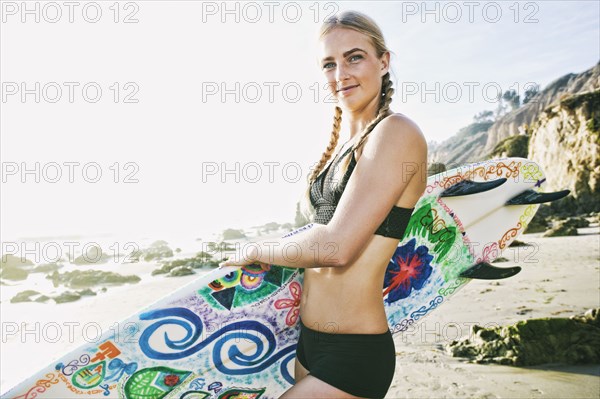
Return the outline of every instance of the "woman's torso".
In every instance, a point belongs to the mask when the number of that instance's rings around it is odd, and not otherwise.
[[[373,235],[360,255],[352,264],[342,267],[306,268],[304,274],[303,292],[301,297],[300,314],[303,323],[308,327],[316,330],[333,333],[353,333],[376,334],[389,330],[383,303],[382,292],[385,272],[390,259],[398,246],[399,239],[380,235]],[[416,173],[409,182],[407,187],[395,205],[404,208],[413,208],[425,189],[425,183],[421,178],[420,173]],[[357,163],[359,159],[367,139],[364,144],[354,152]],[[338,154],[344,153],[342,148]]]

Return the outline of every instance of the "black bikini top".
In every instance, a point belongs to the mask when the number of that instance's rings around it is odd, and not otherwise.
[[[337,160],[332,161],[322,173],[317,178],[310,187],[310,199],[312,204],[316,211],[314,222],[321,224],[328,224],[333,215],[347,183],[353,171],[356,164],[356,160],[353,152],[348,168],[340,183],[336,185],[332,180],[334,173],[328,173],[332,166],[336,167],[340,160],[344,158],[352,147],[351,145]],[[405,208],[394,206],[374,234],[393,238],[402,239],[414,208]]]

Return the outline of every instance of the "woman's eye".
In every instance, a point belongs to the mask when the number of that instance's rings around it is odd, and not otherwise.
[[[356,59],[362,59],[363,57],[364,56],[360,55],[356,54],[358,55],[352,55],[347,59],[352,62],[353,61]],[[324,69],[329,69],[329,66],[331,66],[335,64],[330,62],[324,65],[323,66]]]

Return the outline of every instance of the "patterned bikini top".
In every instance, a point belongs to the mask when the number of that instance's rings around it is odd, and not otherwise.
[[[334,173],[329,173],[331,167],[337,167],[340,160],[344,158],[352,147],[351,145],[338,159],[331,162],[325,170],[315,180],[310,188],[310,200],[316,212],[314,222],[321,224],[328,224],[333,216],[346,185],[353,171],[356,164],[356,160],[353,151],[348,168],[339,184],[335,184],[333,177]],[[375,232],[374,234],[398,239],[402,239],[414,208],[406,208],[398,207],[394,205],[390,212]]]

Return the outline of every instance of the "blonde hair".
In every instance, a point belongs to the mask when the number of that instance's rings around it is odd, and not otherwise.
[[[377,57],[381,58],[386,52],[390,52],[385,43],[381,30],[371,18],[357,11],[345,11],[327,18],[319,30],[319,39],[323,37],[335,28],[351,29],[368,36],[375,48]],[[392,83],[389,70],[382,78],[378,111],[374,119],[365,126],[358,141],[354,144],[348,156],[344,158],[334,172],[334,181],[341,182],[340,176],[344,176],[348,168],[352,153],[361,146],[377,124],[388,115],[393,93]],[[342,117],[342,108],[335,106],[334,119],[329,143],[316,167],[308,177],[307,186],[301,201],[301,211],[305,219],[309,221],[314,220],[315,210],[310,201],[310,193],[311,185],[317,178],[331,157],[338,143]]]

